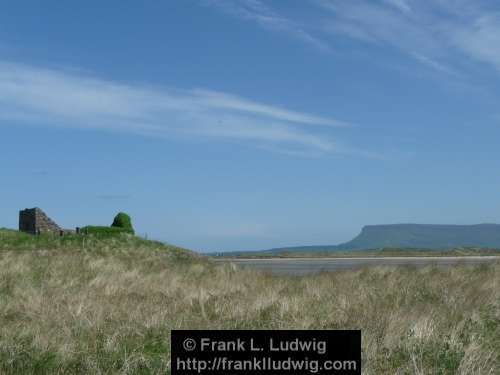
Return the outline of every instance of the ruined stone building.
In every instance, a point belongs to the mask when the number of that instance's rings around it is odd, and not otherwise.
[[[19,230],[25,232],[33,234],[37,234],[47,232],[62,233],[62,229],[39,208],[35,207],[30,209],[21,210],[19,213]]]

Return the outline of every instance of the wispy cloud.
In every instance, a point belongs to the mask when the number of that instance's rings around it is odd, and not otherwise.
[[[452,68],[426,56],[418,53],[413,53],[412,55],[417,61],[434,69],[435,70],[451,75],[458,76],[459,74]]]
[[[277,13],[261,1],[257,0],[204,0],[203,3],[217,8],[233,16],[253,22],[266,29],[284,33],[323,51],[330,51],[330,46],[323,40],[315,36],[310,32],[305,30],[303,26],[298,22]]]
[[[329,153],[342,152],[331,138],[333,128],[350,126],[343,121],[256,102],[235,95],[202,89],[186,90],[167,88],[158,89],[145,86],[120,83],[85,75],[12,63],[0,62],[0,124],[12,122],[99,129],[132,133],[156,137],[197,137],[246,141],[254,143],[259,147],[277,147],[293,152]]]
[[[460,29],[456,30],[453,35],[453,40],[456,45],[472,58],[492,65],[500,71],[500,12],[493,14],[483,15],[475,20],[472,24]]]
[[[420,1],[414,0],[381,0],[377,1],[365,0],[340,1],[334,0],[314,0],[314,2],[330,13],[324,30],[338,36],[345,36],[367,43],[376,43],[397,48],[418,62],[439,72],[457,76],[461,75],[457,66],[461,66],[460,61],[467,57],[473,61],[486,63],[500,70],[500,6],[485,1],[445,0]]]
[[[409,15],[411,9],[407,2],[393,1],[374,2],[370,1],[353,1],[340,3],[335,1],[322,0],[318,3],[324,8],[330,11],[330,17],[326,24],[325,31],[334,33],[338,37],[344,35],[365,42],[376,43],[396,48],[407,53],[409,57],[413,58],[426,65],[443,71],[444,63],[429,63],[432,59],[428,56],[433,56],[442,49],[435,38],[430,37],[431,31],[426,21],[418,20],[417,16]]]
[[[201,0],[204,4],[208,4],[236,17],[250,21],[266,29],[285,33],[297,39],[326,51],[335,51],[335,39],[343,36],[366,43],[377,44],[381,47],[391,47],[403,52],[408,57],[428,68],[448,76],[463,77],[461,69],[467,69],[464,60],[469,59],[478,63],[486,63],[500,70],[500,5],[486,0],[471,1],[467,0],[348,0],[310,0],[303,3],[310,8],[305,13],[307,17],[297,14],[285,16],[285,8],[275,9],[258,0]],[[316,16],[311,16],[316,9]]]
[[[352,126],[348,123],[328,118],[326,118],[312,115],[293,111],[278,107],[265,105],[247,100],[237,96],[201,89],[192,90],[193,95],[198,95],[206,105],[223,109],[227,109],[236,110],[253,113],[270,117],[278,120],[282,120],[304,124],[311,124],[338,127],[347,127]]]
[[[391,5],[398,9],[400,11],[404,13],[412,12],[411,11],[412,9],[409,4],[406,0],[384,0],[387,4]]]

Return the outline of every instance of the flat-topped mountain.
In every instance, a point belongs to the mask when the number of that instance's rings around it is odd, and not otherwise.
[[[276,248],[252,253],[272,254],[287,253],[328,252],[342,251],[369,250],[386,248],[444,250],[463,247],[486,248],[493,248],[500,249],[500,224],[454,225],[414,224],[390,224],[388,225],[372,225],[364,226],[360,234],[350,241],[337,245],[300,246]],[[250,252],[235,252],[230,254],[236,255]]]
[[[446,249],[460,247],[500,248],[500,224],[458,225],[409,224],[394,224],[392,225],[371,225],[363,227],[361,233],[352,240],[335,247],[340,250],[358,250],[378,248],[411,248],[434,249]]]

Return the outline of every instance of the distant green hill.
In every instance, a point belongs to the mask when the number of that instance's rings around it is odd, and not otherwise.
[[[392,224],[390,225],[371,225],[363,227],[361,233],[351,241],[338,245],[301,246],[277,248],[256,252],[237,252],[227,253],[223,255],[254,255],[258,254],[267,255],[293,253],[322,252],[337,252],[380,249],[416,249],[445,250],[464,247],[471,248],[500,248],[500,224],[459,225],[408,224]]]

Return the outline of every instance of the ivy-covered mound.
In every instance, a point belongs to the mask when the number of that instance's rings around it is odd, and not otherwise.
[[[126,213],[120,212],[115,217],[111,226],[87,226],[82,228],[82,232],[86,234],[103,235],[112,235],[124,233],[135,234],[132,224],[130,216]]]

